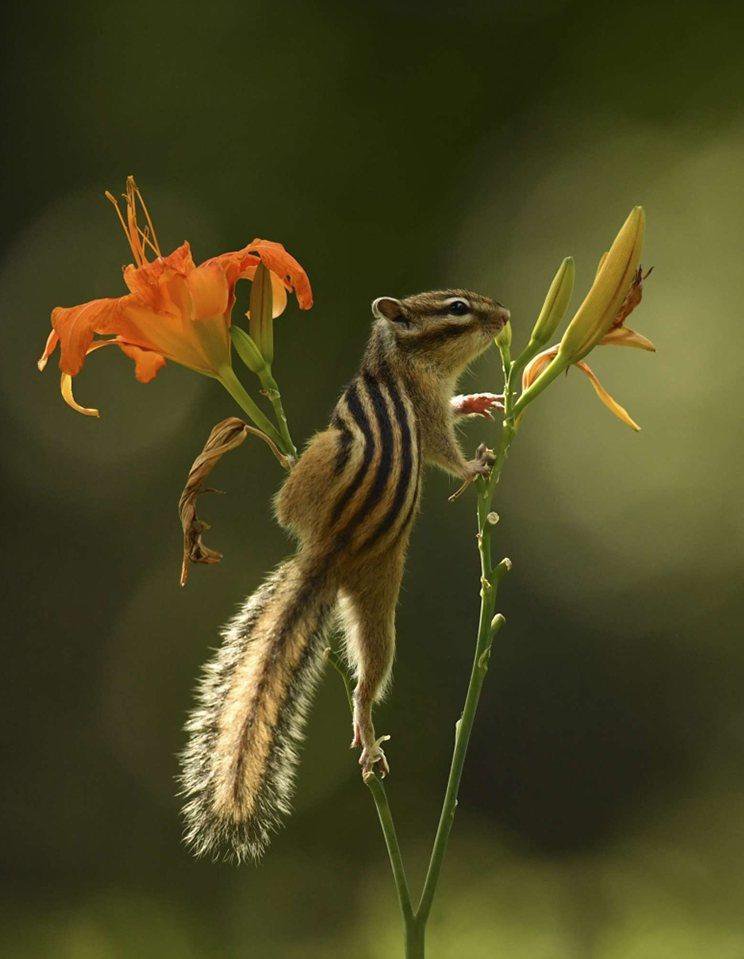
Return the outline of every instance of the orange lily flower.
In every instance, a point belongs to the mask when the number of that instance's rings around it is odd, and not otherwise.
[[[649,339],[624,325],[625,321],[630,314],[641,302],[643,282],[651,272],[651,268],[645,273],[638,267],[631,287],[616,316],[610,329],[599,341],[600,345],[626,346],[655,352],[655,347]],[[633,420],[627,411],[606,391],[593,371],[582,359],[574,363],[589,379],[595,391],[602,402],[616,417],[636,431],[640,431],[641,427]],[[547,349],[536,355],[524,369],[522,377],[522,390],[527,389],[558,354],[560,348],[560,343]],[[603,265],[604,256],[600,261],[599,268]]]
[[[238,279],[252,279],[261,262],[270,270],[274,295],[274,317],[286,308],[288,290],[295,293],[301,309],[312,307],[312,293],[308,277],[298,262],[278,243],[258,238],[241,250],[216,256],[196,266],[187,241],[167,256],[162,255],[152,221],[133,177],[128,177],[123,213],[112,194],[105,194],[113,204],[136,261],[124,268],[123,279],[130,293],[119,297],[100,299],[69,308],[57,307],[51,313],[52,330],[37,365],[42,371],[59,343],[60,347],[61,391],[66,402],[74,409],[88,416],[99,416],[98,410],[79,406],[72,393],[72,378],[80,371],[88,354],[107,345],[116,345],[134,362],[136,379],[144,383],[151,381],[168,359],[207,375],[223,378],[231,368],[231,316]],[[138,224],[138,213],[144,215],[145,227]]]

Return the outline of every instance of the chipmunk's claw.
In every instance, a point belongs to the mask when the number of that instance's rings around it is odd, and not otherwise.
[[[476,450],[475,458],[468,464],[477,475],[488,476],[495,461],[495,453],[482,442]]]
[[[480,444],[476,451],[475,458],[465,463],[465,471],[464,480],[462,484],[449,498],[450,503],[455,500],[480,476],[487,478],[495,461],[495,454],[484,444]]]
[[[363,748],[359,760],[359,764],[362,768],[362,775],[365,780],[370,776],[377,774],[380,778],[384,778],[390,771],[388,762],[384,753],[381,747],[381,743],[390,740],[390,735],[383,735],[375,740],[371,745]]]

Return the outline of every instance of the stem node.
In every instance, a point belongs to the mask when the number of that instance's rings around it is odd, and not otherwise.
[[[500,561],[501,562],[497,565],[496,570],[499,579],[505,574],[511,571],[513,565],[511,560],[507,556]]]
[[[498,612],[491,621],[490,628],[492,637],[496,635],[506,621],[504,615]]]

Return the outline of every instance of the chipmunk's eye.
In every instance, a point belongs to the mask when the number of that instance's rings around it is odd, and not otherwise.
[[[470,306],[465,300],[454,300],[448,307],[448,311],[450,315],[463,316],[470,312]]]

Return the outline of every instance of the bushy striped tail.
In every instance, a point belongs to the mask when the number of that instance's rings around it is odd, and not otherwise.
[[[196,854],[241,861],[248,857],[259,858],[290,807],[305,718],[322,665],[326,630],[336,593],[325,570],[313,568],[298,557],[283,563],[247,601],[223,632],[223,645],[206,665],[197,690],[197,703],[185,726],[190,737],[182,758],[181,782],[187,801],[184,807],[185,840]]]

